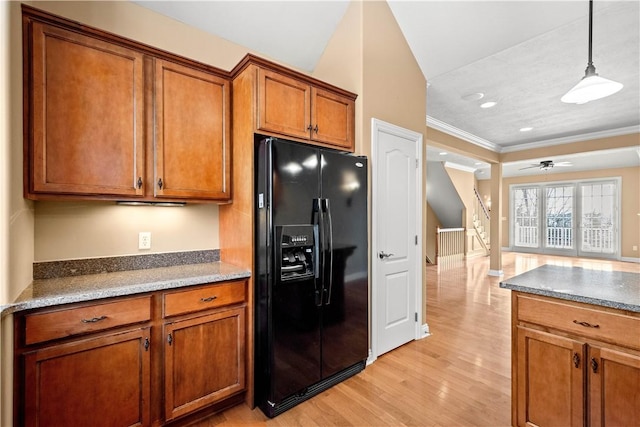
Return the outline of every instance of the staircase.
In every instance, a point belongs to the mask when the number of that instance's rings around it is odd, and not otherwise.
[[[485,205],[476,189],[474,187],[475,199],[472,221],[477,239],[485,250],[485,254],[489,256],[490,250],[490,216],[489,211]]]

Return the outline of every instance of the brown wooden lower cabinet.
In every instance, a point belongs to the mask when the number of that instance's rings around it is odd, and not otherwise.
[[[243,390],[245,386],[244,365],[245,361],[244,348],[245,325],[244,307],[208,315],[189,318],[166,324],[164,329],[165,345],[165,381],[165,418],[169,420],[194,411]]]
[[[15,319],[14,426],[136,426],[181,425],[242,399],[245,391],[246,303],[247,280],[238,280],[152,293],[140,296],[102,300],[16,313]]]
[[[513,394],[512,399],[513,413],[512,422],[514,426],[588,426],[592,427],[617,426],[640,426],[640,327],[640,314],[599,308],[594,306],[514,293],[512,301],[513,319]],[[585,330],[582,334],[576,333],[576,326]],[[629,329],[617,328],[625,324]]]
[[[25,398],[24,425],[31,426],[140,426],[149,424],[149,384],[150,376],[149,331],[147,327],[107,335],[65,344],[52,346],[26,353],[24,357]]]
[[[539,331],[518,327],[518,386],[517,394],[518,420],[517,425],[526,426],[582,426],[584,415],[584,370],[582,366],[584,359],[584,344],[575,340]]]
[[[606,348],[590,347],[588,354],[587,369],[589,373],[589,420],[590,426],[640,426],[640,355]],[[630,333],[640,334],[640,330],[630,331]]]

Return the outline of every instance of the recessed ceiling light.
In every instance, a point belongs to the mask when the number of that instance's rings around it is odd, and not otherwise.
[[[440,152],[439,155],[443,156],[449,154],[446,152]]]
[[[489,101],[480,105],[481,108],[485,109],[495,107],[493,106],[497,105],[497,102],[493,101]]]
[[[481,162],[476,162],[473,164],[478,166],[484,164]]]
[[[484,93],[476,92],[478,93],[472,93],[462,96],[461,98],[466,101],[476,101],[481,99],[484,97]]]
[[[520,132],[528,132],[534,129],[532,128],[534,127],[522,127],[524,128],[519,128]]]

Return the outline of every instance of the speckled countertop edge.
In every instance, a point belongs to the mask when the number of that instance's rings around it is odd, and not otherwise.
[[[25,310],[113,297],[130,295],[161,290],[174,289],[188,286],[247,278],[251,275],[251,271],[223,262],[212,262],[210,263],[195,264],[138,270],[96,274],[48,279],[35,280],[24,290],[14,303],[0,306],[0,312],[2,316]]]
[[[634,312],[640,312],[640,274],[631,272],[592,270],[579,267],[568,267],[545,265],[500,282],[500,287],[516,291],[612,308]]]

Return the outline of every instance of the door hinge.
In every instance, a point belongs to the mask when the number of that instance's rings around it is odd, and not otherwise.
[[[418,245],[418,237],[419,236],[415,235],[415,245]]]
[[[418,169],[419,167],[419,159],[416,158],[415,161],[415,168]]]
[[[415,312],[415,322],[418,322],[418,314],[419,313]]]

